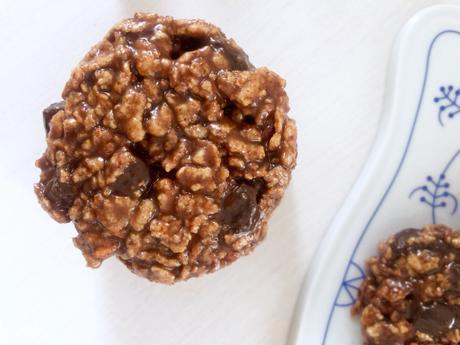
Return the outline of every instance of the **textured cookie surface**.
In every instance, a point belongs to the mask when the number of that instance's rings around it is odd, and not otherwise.
[[[373,345],[460,344],[460,231],[455,231],[443,225],[429,225],[420,230],[416,229],[405,229],[388,240],[381,243],[378,257],[372,257],[368,262],[369,275],[361,286],[358,301],[354,307],[354,312],[361,315],[361,323],[365,339],[364,344]]]
[[[170,283],[213,271],[250,252],[266,235],[268,218],[282,197],[296,162],[296,124],[287,117],[288,99],[284,90],[285,81],[266,68],[255,69],[248,60],[247,55],[215,26],[199,20],[188,21],[148,14],[137,14],[132,18],[115,25],[104,39],[91,50],[73,72],[63,91],[63,101],[51,105],[43,113],[47,137],[47,150],[37,162],[42,174],[34,189],[43,208],[58,222],[74,222],[78,235],[73,242],[80,249],[91,267],[98,267],[105,258],[115,255],[132,271],[151,280]]]

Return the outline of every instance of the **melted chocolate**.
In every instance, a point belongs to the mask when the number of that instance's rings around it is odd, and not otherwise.
[[[212,39],[211,42],[211,46],[216,50],[221,50],[229,62],[232,70],[245,71],[254,69],[254,66],[250,62],[248,57],[245,53],[240,50],[236,49],[232,47],[226,42],[217,41]]]
[[[407,241],[410,237],[416,237],[421,230],[411,228],[402,231],[395,235],[393,244],[391,246],[393,255],[393,259],[396,259],[402,255],[410,252],[415,253],[421,250],[427,250],[437,254],[443,257],[449,257],[453,256],[453,261],[460,262],[460,250],[451,246],[444,241],[438,239],[428,244],[408,244]]]
[[[179,35],[174,37],[173,42],[173,48],[171,54],[171,59],[177,59],[185,53],[190,51],[194,51],[202,48],[206,46],[209,46],[217,51],[221,51],[229,62],[230,64],[231,70],[237,70],[242,71],[254,69],[254,66],[250,63],[247,55],[240,50],[232,47],[228,42],[218,41],[212,38],[199,36],[191,36]]]

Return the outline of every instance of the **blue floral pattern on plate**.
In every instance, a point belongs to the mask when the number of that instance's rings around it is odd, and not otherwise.
[[[440,174],[438,178],[434,179],[431,175],[428,175],[424,184],[413,189],[409,195],[409,199],[416,195],[421,195],[419,199],[420,202],[427,205],[431,210],[431,215],[432,223],[437,223],[436,218],[436,214],[437,210],[451,206],[451,216],[457,211],[458,205],[458,201],[455,195],[454,195],[449,191],[450,185],[447,181],[446,175],[449,169],[460,155],[460,150],[455,153],[455,154],[448,162]]]
[[[460,89],[456,89],[454,92],[454,86],[450,85],[446,87],[442,86],[440,88],[441,96],[435,97],[434,102],[440,104],[438,114],[438,120],[442,127],[444,125],[443,118],[447,115],[449,119],[454,117],[460,113]]]

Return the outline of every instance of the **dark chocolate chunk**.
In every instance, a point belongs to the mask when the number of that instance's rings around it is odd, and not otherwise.
[[[149,167],[140,159],[136,158],[136,161],[132,163],[124,170],[123,174],[119,176],[115,182],[110,185],[110,190],[111,188],[113,194],[120,196],[132,196],[136,191],[140,191],[141,193],[146,189],[147,189],[151,182]]]
[[[435,303],[429,306],[421,305],[418,312],[415,316],[414,321],[414,329],[421,332],[432,336],[437,337],[447,333],[453,329],[459,328],[460,324],[460,306],[443,304],[444,303]]]
[[[43,111],[43,120],[46,133],[48,133],[50,128],[49,127],[49,123],[54,115],[65,108],[65,103],[66,102],[63,101],[59,102],[53,103],[45,109]]]
[[[233,187],[224,199],[222,205],[222,211],[217,216],[219,220],[230,227],[233,233],[243,233],[253,231],[260,217],[260,210],[257,201],[257,197],[259,190],[255,186],[245,183]]]
[[[75,185],[67,183],[63,183],[58,180],[57,177],[52,177],[46,184],[44,188],[44,195],[50,202],[54,208],[62,212],[67,212],[72,205],[75,198],[78,192],[77,188]]]
[[[420,231],[419,229],[409,228],[404,230],[403,230],[396,234],[394,238],[394,241],[391,247],[392,251],[393,257],[398,257],[402,254],[406,252],[408,246],[406,242],[408,238],[412,237],[417,235]]]

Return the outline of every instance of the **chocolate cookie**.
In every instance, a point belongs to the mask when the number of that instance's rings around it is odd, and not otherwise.
[[[90,267],[98,267],[105,258],[115,255],[132,271],[148,279],[164,283],[171,283],[216,270],[249,253],[266,235],[268,218],[279,202],[287,186],[296,162],[296,129],[294,121],[287,117],[288,103],[284,80],[266,68],[255,69],[243,51],[216,27],[201,20],[175,20],[170,17],[138,13],[132,18],[115,25],[101,42],[92,48],[72,74],[63,91],[63,101],[51,105],[43,113],[47,137],[47,150],[36,164],[41,170],[40,182],[34,187],[42,207],[58,222],[73,222],[79,234],[73,241],[83,253]]]
[[[429,225],[421,229],[406,229],[380,244],[379,256],[370,258],[368,262],[368,276],[360,288],[358,300],[353,309],[354,313],[360,314],[363,332],[365,339],[364,344],[373,345],[460,344],[460,231],[455,231],[443,225]]]

